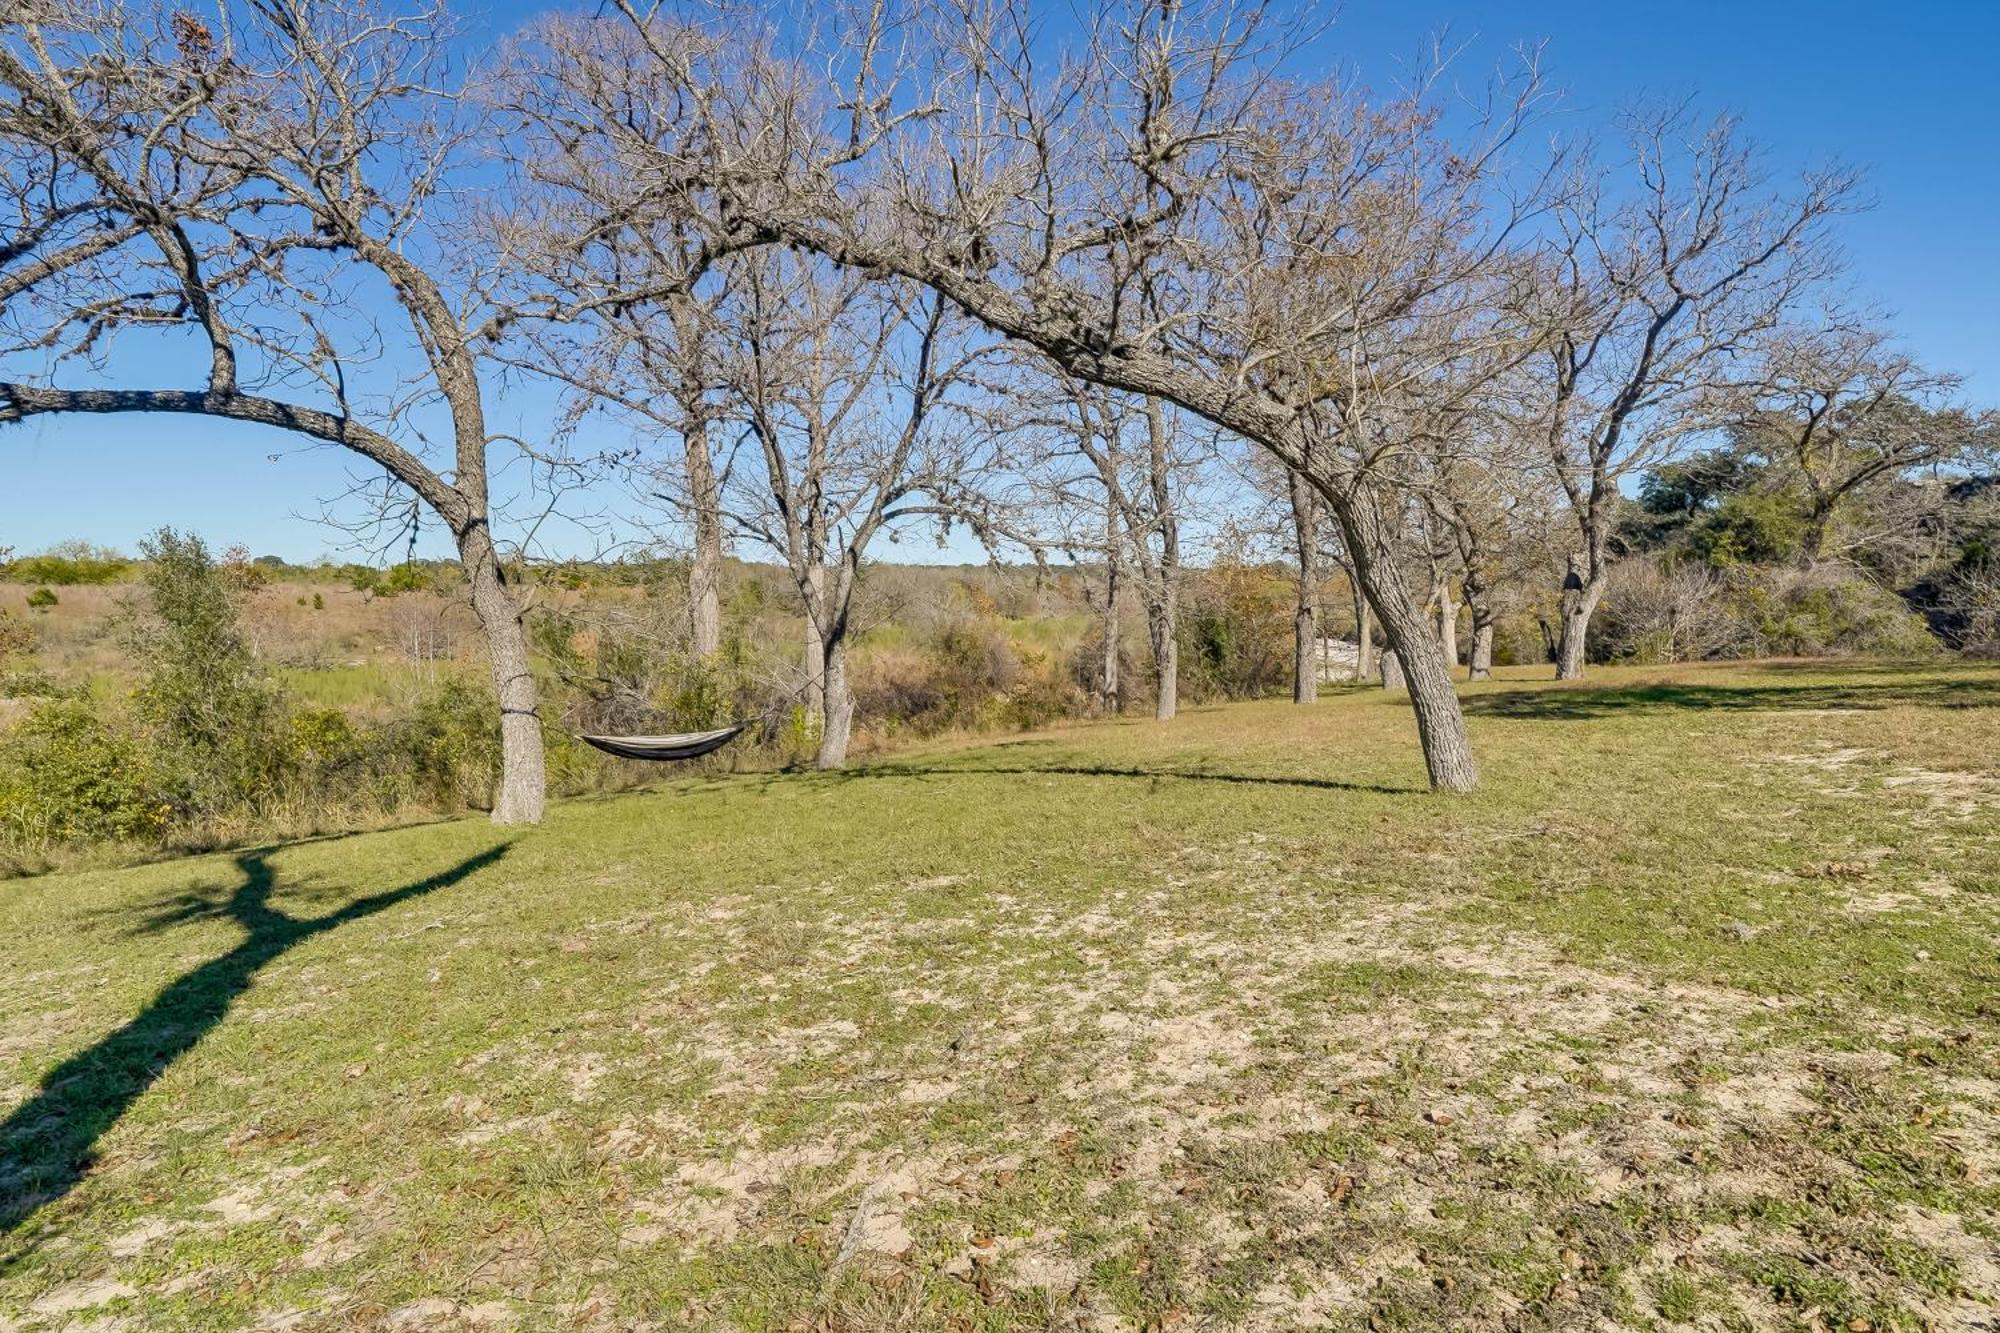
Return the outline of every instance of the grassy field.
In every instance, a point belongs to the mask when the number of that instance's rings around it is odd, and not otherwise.
[[[0,1328],[1507,1329],[1519,1328],[1980,1329],[2000,1315],[2000,671],[1784,665],[1603,671],[1580,689],[1507,679],[1466,692],[1486,785],[1469,799],[1425,795],[1407,707],[1378,693],[1196,710],[1167,726],[1135,721],[906,754],[842,774],[708,778],[556,809],[545,828],[510,837],[472,820],[0,887]]]

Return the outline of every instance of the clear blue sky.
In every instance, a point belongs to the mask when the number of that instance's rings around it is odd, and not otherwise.
[[[1458,68],[1474,80],[1513,44],[1548,39],[1546,62],[1566,98],[1565,122],[1579,129],[1603,124],[1618,107],[1640,96],[1697,93],[1703,108],[1734,110],[1781,170],[1837,158],[1864,169],[1877,206],[1843,226],[1861,293],[1891,309],[1908,347],[1932,364],[1962,372],[1981,401],[2000,404],[2000,105],[1993,65],[2000,52],[2000,1],[1916,0],[1897,5],[1841,0],[1685,0],[1675,3],[1545,0],[1482,4],[1447,0],[1351,0],[1316,50],[1383,84],[1426,35],[1441,30],[1473,45]],[[346,490],[353,470],[350,456],[272,432],[191,418],[51,419],[0,431],[0,544],[30,552],[71,536],[129,549],[141,534],[165,522],[199,531],[213,540],[303,560],[331,549],[339,536],[311,520],[320,500]],[[536,6],[511,1],[486,5],[474,20],[483,37],[503,30]],[[533,406],[501,404],[495,428],[536,430]],[[443,553],[434,534],[423,550]]]

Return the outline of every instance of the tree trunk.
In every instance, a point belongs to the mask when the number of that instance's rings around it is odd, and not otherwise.
[[[1467,792],[1477,786],[1477,770],[1454,687],[1429,616],[1410,596],[1396,568],[1393,553],[1395,535],[1374,496],[1365,490],[1328,494],[1347,544],[1357,580],[1373,604],[1408,686],[1432,789]]]
[[[1177,710],[1178,649],[1176,592],[1170,582],[1148,601],[1148,629],[1155,679],[1155,719],[1162,721],[1173,719]]]
[[[1289,488],[1295,527],[1297,562],[1297,600],[1295,614],[1294,703],[1307,704],[1317,701],[1319,679],[1319,638],[1317,596],[1319,580],[1318,555],[1319,503],[1308,483],[1296,472],[1289,473]]]
[[[706,659],[719,652],[721,639],[719,588],[722,558],[721,529],[717,483],[708,446],[706,423],[689,428],[684,439],[686,483],[693,514],[693,547],[689,569],[688,613],[692,651],[698,659]]]
[[[1440,583],[1437,597],[1439,610],[1438,629],[1440,648],[1448,672],[1456,669],[1460,660],[1457,627],[1459,603],[1451,597],[1449,583]]]
[[[1815,500],[1809,512],[1802,541],[1800,562],[1802,566],[1809,567],[1818,563],[1823,558],[1831,524],[1832,512],[1830,504]]]
[[[1602,572],[1592,572],[1587,578],[1583,571],[1583,561],[1572,555],[1560,600],[1558,637],[1556,646],[1557,680],[1580,679],[1584,673],[1586,644],[1589,624],[1606,586],[1606,578]]]
[[[1120,712],[1121,668],[1120,629],[1118,599],[1123,574],[1117,508],[1107,496],[1106,509],[1106,575],[1101,623],[1104,645],[1100,682],[1100,709],[1108,715]]]
[[[1361,683],[1366,683],[1374,679],[1377,671],[1375,659],[1375,630],[1373,609],[1357,583],[1354,587],[1357,627],[1357,641],[1356,680]]]
[[[824,725],[827,711],[827,654],[817,609],[824,601],[825,567],[816,566],[808,571],[807,577],[811,590],[807,598],[804,632],[804,668],[806,679],[802,694],[802,700],[809,723]]]
[[[532,673],[520,606],[509,589],[484,522],[476,520],[457,536],[457,547],[470,583],[471,598],[486,638],[493,681],[500,710],[501,772],[490,815],[495,824],[528,824],[540,822],[545,808],[546,780],[537,687]]]
[[[1407,688],[1407,683],[1401,667],[1399,657],[1395,650],[1389,649],[1382,654],[1381,665],[1382,687],[1386,690],[1401,690]]]
[[[1150,598],[1149,623],[1155,671],[1156,720],[1171,720],[1177,710],[1178,655],[1177,606],[1179,567],[1178,524],[1170,485],[1171,475],[1170,436],[1164,404],[1158,396],[1149,396],[1145,401],[1149,448],[1149,475],[1153,520],[1159,528],[1160,544],[1156,565],[1157,587]],[[1141,543],[1149,540],[1140,534]]]
[[[1490,612],[1475,604],[1473,612],[1472,645],[1469,674],[1471,680],[1488,680],[1492,673],[1494,640],[1496,627],[1495,622]]]
[[[845,632],[835,632],[825,645],[824,718],[815,765],[821,770],[837,769],[843,766],[847,755],[853,718],[854,702],[847,675],[848,650]]]
[[[1294,704],[1310,704],[1316,702],[1318,695],[1320,657],[1317,624],[1317,611],[1310,601],[1303,598],[1295,613]]]

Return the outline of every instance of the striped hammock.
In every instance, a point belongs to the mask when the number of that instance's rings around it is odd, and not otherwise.
[[[601,751],[623,758],[646,761],[676,761],[694,759],[714,752],[749,728],[755,720],[745,720],[724,728],[709,731],[657,736],[605,736],[585,734],[578,737]]]

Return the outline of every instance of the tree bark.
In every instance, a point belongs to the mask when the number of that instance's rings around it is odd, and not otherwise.
[[[1287,473],[1295,530],[1297,563],[1295,625],[1294,703],[1311,704],[1318,698],[1319,672],[1319,637],[1317,595],[1320,578],[1318,562],[1319,544],[1318,538],[1319,510],[1318,498],[1304,479],[1296,471]]]
[[[1470,791],[1477,785],[1477,770],[1454,687],[1431,620],[1409,594],[1393,563],[1394,533],[1375,496],[1359,486],[1351,492],[1327,495],[1348,547],[1357,580],[1375,609],[1408,687],[1430,782],[1434,791]]]
[[[1809,567],[1818,563],[1823,559],[1832,519],[1832,505],[1815,497],[1809,512],[1801,547],[1800,564]]]
[[[1582,560],[1572,555],[1559,606],[1559,624],[1556,651],[1558,680],[1580,679],[1584,673],[1588,627],[1609,580],[1595,561],[1587,574]]]
[[[721,500],[709,438],[710,409],[705,370],[708,358],[707,335],[697,305],[685,294],[667,300],[665,308],[674,331],[676,351],[671,370],[680,414],[686,499],[692,520],[692,547],[689,570],[688,611],[691,650],[697,659],[706,659],[719,652],[721,640],[719,595],[722,560],[722,525]]]
[[[1492,672],[1494,642],[1496,625],[1490,611],[1475,604],[1473,615],[1473,636],[1468,679],[1475,680],[1490,679]]]
[[[1470,612],[1472,637],[1468,665],[1468,680],[1490,679],[1497,619],[1488,572],[1477,549],[1465,549],[1465,565],[1462,581],[1465,603]]]
[[[1156,721],[1172,720],[1177,711],[1178,655],[1177,626],[1177,591],[1169,581],[1148,600],[1148,629],[1154,672]]]
[[[1456,669],[1460,661],[1457,626],[1459,603],[1452,598],[1448,582],[1441,582],[1438,589],[1438,632],[1441,652],[1448,672]]]
[[[1120,625],[1118,602],[1123,573],[1118,513],[1115,503],[1107,496],[1105,534],[1106,574],[1101,622],[1104,650],[1100,681],[1100,707],[1103,712],[1113,714],[1120,712],[1121,670]]]
[[[698,659],[707,659],[719,652],[721,641],[719,590],[722,559],[722,535],[717,481],[709,448],[706,421],[691,424],[684,433],[685,477],[693,518],[693,545],[689,569],[688,609],[691,649]]]
[[[824,718],[815,765],[821,770],[833,770],[843,766],[848,752],[855,702],[848,681],[848,647],[845,632],[837,630],[824,644]]]
[[[1401,690],[1407,688],[1407,682],[1401,667],[1399,657],[1395,650],[1389,649],[1382,654],[1381,665],[1382,687],[1386,690]]]
[[[495,824],[537,823],[541,819],[546,799],[546,779],[537,687],[530,662],[519,603],[508,588],[483,519],[467,527],[457,537],[458,550],[469,579],[473,605],[486,636],[492,675],[500,712],[502,768],[490,815]]]
[[[1354,583],[1353,588],[1356,606],[1357,640],[1356,681],[1366,683],[1375,679],[1377,672],[1375,657],[1375,630],[1373,610],[1358,583]]]
[[[1170,720],[1177,713],[1178,663],[1177,613],[1179,566],[1178,523],[1170,487],[1170,437],[1162,398],[1151,394],[1145,399],[1149,452],[1149,478],[1152,500],[1152,518],[1159,528],[1160,546],[1156,562],[1156,584],[1149,598],[1149,624],[1155,672],[1155,718],[1161,721]]]
[[[827,712],[827,650],[820,618],[824,598],[825,570],[823,566],[814,566],[807,571],[808,587],[804,631],[804,669],[806,678],[802,698],[808,721],[823,728]]]

